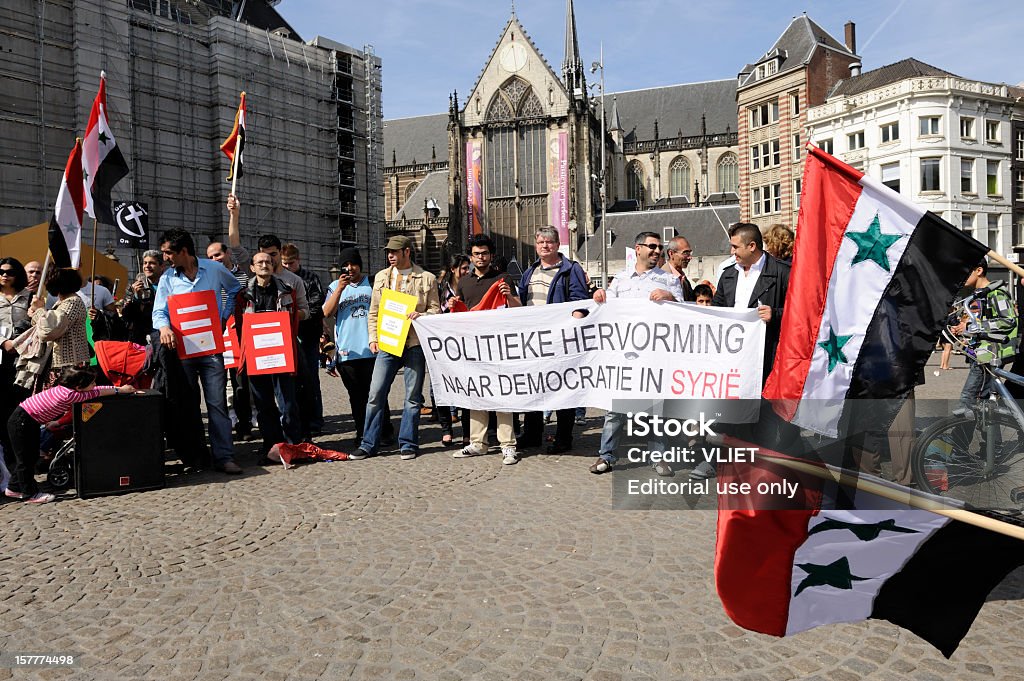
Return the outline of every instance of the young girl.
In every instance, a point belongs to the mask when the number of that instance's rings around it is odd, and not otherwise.
[[[108,386],[97,388],[94,372],[88,367],[68,367],[62,373],[56,386],[36,394],[23,401],[13,412],[8,422],[8,430],[16,461],[11,486],[4,490],[5,496],[35,504],[47,503],[54,500],[54,494],[40,492],[34,477],[40,446],[40,427],[61,417],[75,404],[106,395],[135,393],[135,388],[131,386],[116,387]]]

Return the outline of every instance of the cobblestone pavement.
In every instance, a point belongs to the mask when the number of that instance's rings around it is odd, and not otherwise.
[[[438,427],[426,419],[423,456],[403,462],[395,454],[358,462],[321,463],[290,470],[255,467],[255,445],[238,447],[246,475],[233,478],[211,473],[172,477],[164,490],[84,501],[69,497],[44,507],[3,504],[0,615],[0,650],[78,654],[81,666],[73,669],[0,670],[1,678],[164,679],[583,679],[603,681],[622,679],[916,679],[1024,679],[1024,573],[1015,573],[995,592],[958,653],[949,661],[911,634],[883,622],[828,626],[783,640],[747,632],[729,623],[715,594],[712,578],[715,516],[709,511],[611,512],[609,478],[587,474],[602,420],[592,411],[577,453],[560,456],[529,456],[516,466],[502,466],[498,455],[458,461],[440,448]],[[957,369],[925,386],[929,397],[958,391],[966,372]],[[339,381],[325,380],[327,413],[348,415]],[[322,445],[346,449],[348,434],[323,438]],[[335,431],[350,432],[348,416],[329,419]],[[971,575],[948,575],[951,590]]]

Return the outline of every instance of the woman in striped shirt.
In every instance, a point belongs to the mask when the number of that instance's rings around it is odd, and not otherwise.
[[[25,400],[14,410],[7,425],[16,461],[9,487],[7,479],[0,479],[0,486],[7,497],[35,504],[47,503],[55,499],[53,494],[40,492],[34,476],[40,448],[40,427],[60,418],[75,404],[106,395],[135,393],[135,388],[131,386],[118,387],[110,386],[96,387],[96,376],[90,367],[69,367],[63,371],[55,387],[45,390]]]

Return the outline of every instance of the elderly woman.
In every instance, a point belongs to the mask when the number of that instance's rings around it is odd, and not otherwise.
[[[164,270],[162,254],[155,250],[148,250],[143,253],[141,266],[142,270],[128,288],[121,314],[126,331],[127,340],[145,346],[152,331],[152,315],[154,296],[157,285]]]

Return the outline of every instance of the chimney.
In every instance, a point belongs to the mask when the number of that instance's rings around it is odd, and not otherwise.
[[[852,62],[849,66],[850,73],[851,77],[856,77],[861,75],[862,64],[859,62]]]
[[[856,54],[856,29],[854,21],[849,21],[844,25],[845,33],[845,44],[847,48],[851,53]]]

